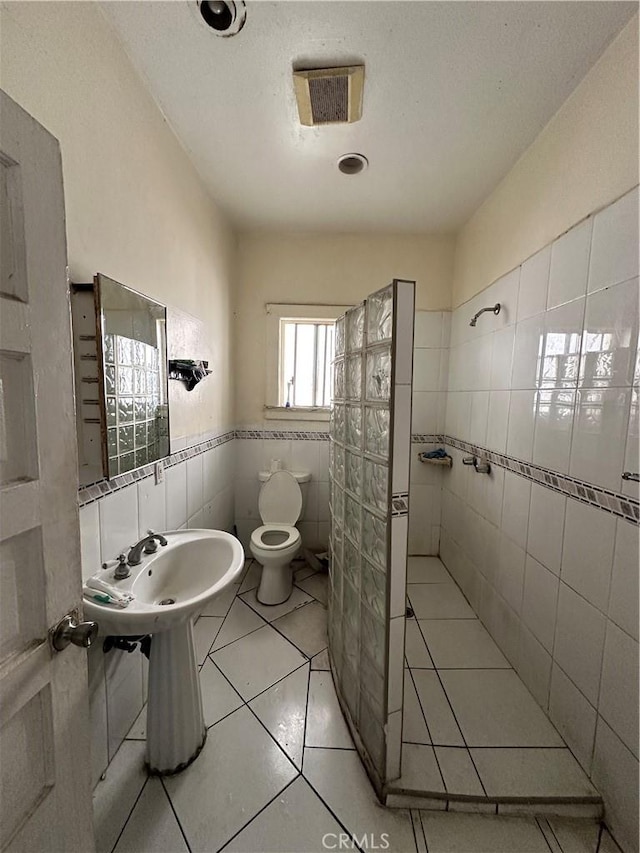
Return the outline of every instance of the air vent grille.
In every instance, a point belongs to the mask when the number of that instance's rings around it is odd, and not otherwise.
[[[364,66],[350,66],[337,68],[294,71],[293,76],[300,121],[304,125],[311,126],[336,123],[348,123],[357,121],[361,118],[364,77]]]
[[[348,122],[348,76],[336,76],[321,78],[311,78],[308,83],[312,116],[314,124],[341,122]]]

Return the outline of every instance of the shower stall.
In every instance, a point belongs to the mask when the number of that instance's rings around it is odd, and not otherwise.
[[[329,653],[337,694],[361,758],[379,796],[383,798],[385,785],[400,776],[402,725],[408,517],[415,282],[395,280],[338,319],[335,332],[334,389],[330,436],[330,478],[331,558],[329,612]]]

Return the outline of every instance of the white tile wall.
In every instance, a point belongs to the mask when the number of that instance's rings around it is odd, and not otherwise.
[[[556,574],[560,573],[564,532],[565,510],[567,498],[560,494],[538,484],[532,484],[527,549],[536,559]]]
[[[593,220],[590,218],[576,226],[553,243],[552,248],[547,301],[547,308],[549,309],[581,297],[586,293]]]
[[[607,626],[600,692],[599,712],[633,754],[638,758],[638,642],[610,621]]]
[[[487,477],[461,464],[463,454],[450,447],[455,467],[442,475],[441,557],[475,605],[481,620],[541,705],[551,717],[606,800],[607,817],[622,838],[637,839],[638,721],[638,527],[495,466]],[[638,357],[638,189],[579,224],[453,313],[444,431],[450,435],[636,498],[639,486],[621,479],[623,470],[638,471],[640,364]],[[474,329],[467,325],[474,312],[499,300],[503,306],[499,316],[482,315]]]
[[[411,430],[413,434],[442,434],[445,429],[445,410],[447,382],[459,368],[459,354],[455,363],[450,364],[448,349],[451,319],[450,312],[437,312],[417,311],[415,317],[412,414]],[[448,472],[438,467],[423,463],[418,460],[418,453],[435,449],[435,444],[423,445],[411,444],[409,536],[409,553],[415,555],[437,555],[440,537],[441,493],[442,479]],[[471,409],[471,400],[460,414],[460,422],[467,421],[467,432]],[[486,423],[486,410],[484,415],[476,409],[476,415]]]
[[[155,477],[149,477],[137,483],[138,501],[138,533],[140,538],[150,530],[159,531],[168,529],[166,521],[166,480],[156,484]]]
[[[99,509],[97,502],[80,508],[79,513],[81,544],[81,559],[83,580],[95,573],[101,566],[101,551]]]
[[[517,309],[517,319],[518,323],[527,318],[544,312],[546,307],[551,255],[551,246],[547,246],[534,255],[522,264]]]
[[[315,549],[327,548],[328,539],[329,497],[328,486],[328,440],[292,439],[285,440],[271,439],[238,439],[234,440],[235,464],[235,522],[240,540],[248,554],[251,534],[261,523],[258,507],[259,484],[258,471],[269,470],[272,460],[279,459],[284,470],[309,471],[312,478],[309,484],[305,486],[306,496],[303,514],[297,526],[301,533],[303,546]],[[314,424],[304,424],[304,431],[313,430]],[[321,431],[326,431],[329,424],[320,424]]]
[[[511,472],[507,471],[505,476],[501,526],[504,533],[518,545],[522,548],[526,548],[529,518],[531,483],[523,478]]]
[[[556,619],[559,584],[558,578],[532,557],[527,554],[525,569],[525,577],[522,620],[549,653],[553,651],[553,645]]]
[[[561,575],[563,581],[602,611],[606,611],[608,603],[613,556],[616,521],[615,517],[593,507],[570,500],[566,506],[564,544]]]
[[[138,540],[138,506],[137,489],[135,485],[131,485],[98,501],[100,532],[100,540],[101,562],[114,559]],[[100,566],[96,566],[92,571],[88,571],[89,575],[94,573]]]
[[[637,243],[639,230],[638,221],[638,187],[597,214],[594,219],[588,283],[588,292],[592,293],[600,289],[638,276],[638,256]]]
[[[186,523],[188,517],[187,508],[187,463],[182,463],[165,469],[166,493],[166,513],[167,529],[177,530]]]
[[[555,724],[582,766],[588,773],[590,769],[595,736],[597,715],[594,709],[557,664],[553,668],[551,682],[549,705],[549,714],[551,719]]]
[[[638,567],[640,563],[639,552],[639,533],[638,528],[619,518],[616,523],[616,534],[608,612],[609,618],[638,641],[639,617],[639,597],[638,582],[639,578]]]
[[[233,525],[234,477],[234,442],[230,442],[165,470],[165,481],[157,485],[152,476],[79,509],[83,579],[98,571],[101,562],[124,552],[150,529],[160,531],[179,528],[187,522],[187,511],[191,527],[207,527],[231,530]],[[92,647],[89,654],[89,692],[92,730],[92,769],[94,785],[116,752],[131,726],[141,711],[146,693],[146,661],[139,652],[129,654],[115,649],[104,655],[101,642]]]

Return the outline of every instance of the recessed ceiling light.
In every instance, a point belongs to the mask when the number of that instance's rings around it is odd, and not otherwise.
[[[237,34],[242,28],[246,19],[246,7],[243,0],[198,0],[198,8],[202,19],[218,36],[227,37]]]
[[[344,174],[351,175],[358,174],[368,167],[368,161],[366,157],[359,153],[348,153],[339,158],[338,163],[339,170]]]

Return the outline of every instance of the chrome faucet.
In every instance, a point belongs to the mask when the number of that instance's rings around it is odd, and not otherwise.
[[[167,539],[160,534],[149,532],[149,534],[143,538],[130,549],[127,559],[127,564],[130,566],[140,565],[141,561],[143,549],[146,554],[154,553],[157,549],[157,543],[163,546],[167,545]]]

